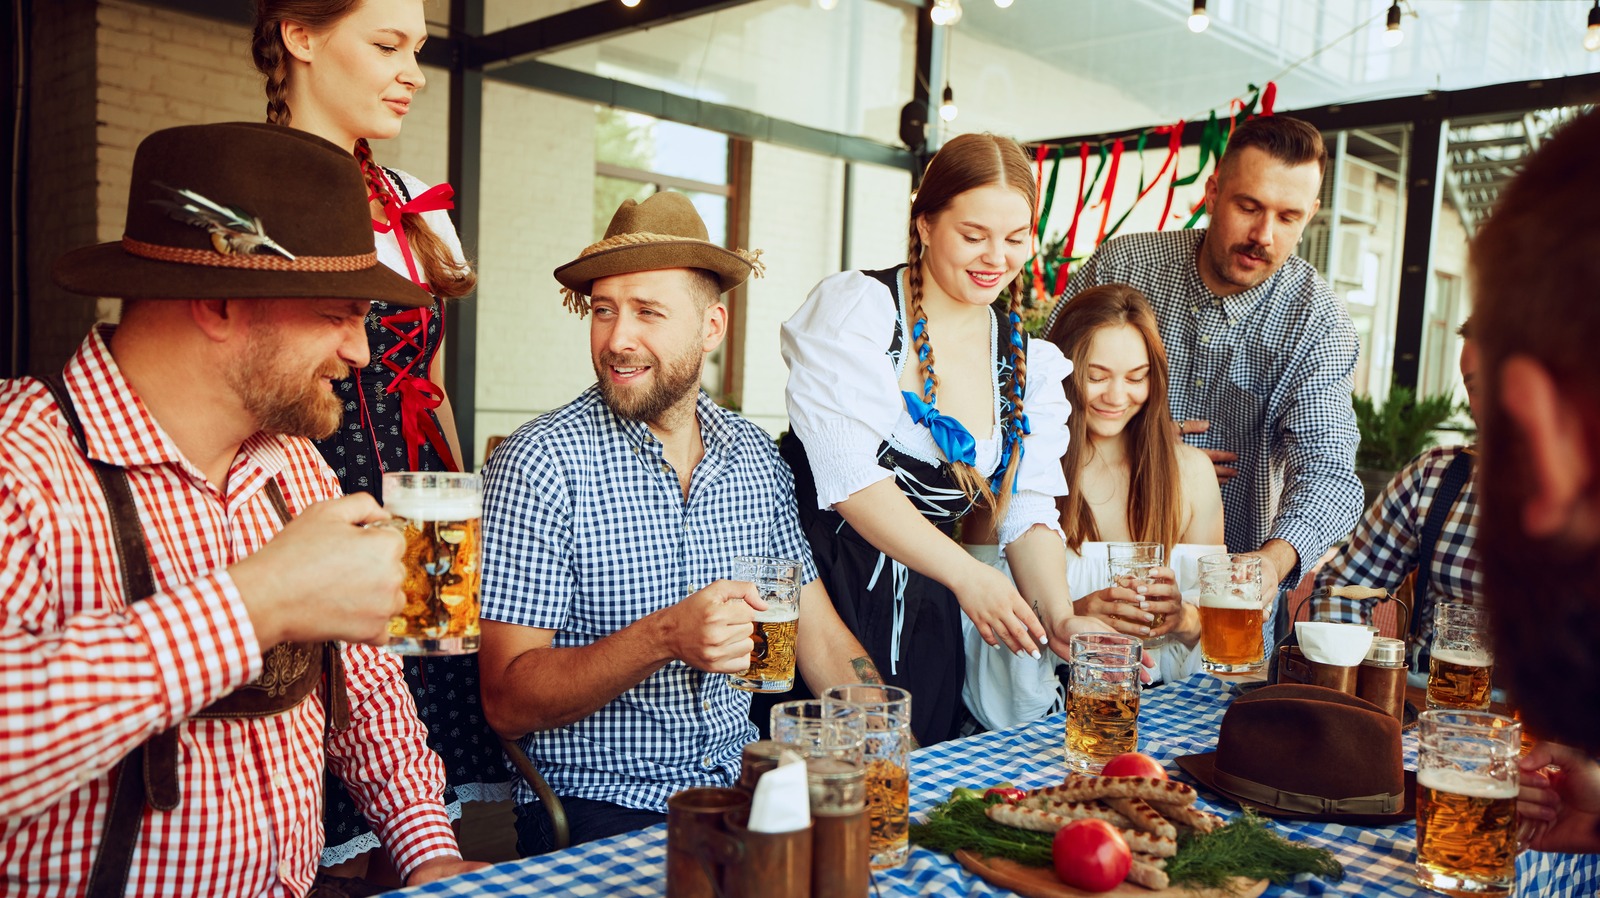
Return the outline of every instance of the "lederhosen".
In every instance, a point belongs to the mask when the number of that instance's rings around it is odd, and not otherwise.
[[[810,545],[822,581],[843,621],[861,642],[886,682],[912,691],[912,730],[920,744],[928,745],[954,738],[963,719],[961,694],[965,657],[960,606],[951,590],[879,552],[834,510],[818,510],[814,477],[802,441],[791,431],[781,440],[780,453],[793,470],[801,525]],[[956,522],[973,507],[944,464],[932,464],[907,454],[886,441],[877,448],[878,464],[894,473],[897,486],[919,512],[945,534],[953,535]],[[899,377],[908,357],[899,275],[904,267],[862,272],[885,285],[896,307],[894,332],[887,352]],[[995,365],[1003,396],[1013,373],[1006,340],[995,340]],[[754,716],[764,717],[773,700],[758,695]],[[777,696],[778,701],[804,696],[804,685],[797,685],[797,695]]]
[[[124,894],[146,804],[156,811],[175,810],[182,798],[178,775],[178,730],[176,726],[155,735],[135,748],[114,769],[115,783],[100,846],[84,894],[90,898],[115,898]],[[349,705],[340,653],[336,642],[317,644],[280,644],[264,653],[261,677],[191,715],[199,718],[244,719],[273,716],[295,708],[321,686],[329,726],[339,730],[349,725]],[[156,589],[143,528],[124,468],[89,457],[84,429],[60,376],[40,377],[54,398],[74,440],[96,476],[109,511],[124,601],[129,606],[154,594]],[[276,479],[267,479],[265,492],[283,523],[287,524],[292,516]]]

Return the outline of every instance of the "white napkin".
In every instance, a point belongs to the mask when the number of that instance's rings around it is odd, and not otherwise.
[[[1361,624],[1303,621],[1296,621],[1296,634],[1302,652],[1310,661],[1344,667],[1360,664],[1365,657],[1374,635],[1373,631]]]
[[[772,833],[788,832],[807,828],[811,823],[805,761],[801,759],[790,763],[784,763],[760,776],[753,794],[747,828],[751,832]]]

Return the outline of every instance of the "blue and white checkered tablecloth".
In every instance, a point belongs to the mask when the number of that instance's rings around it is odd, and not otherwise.
[[[508,863],[395,894],[456,896],[501,895],[622,896],[663,897],[666,826],[660,825],[551,854]],[[920,819],[956,786],[985,786],[1005,779],[1027,788],[1060,782],[1065,772],[1063,757],[1064,716],[1057,715],[1028,725],[933,746],[912,755],[912,818]],[[1267,896],[1311,896],[1329,894],[1401,896],[1433,895],[1417,886],[1414,878],[1415,828],[1413,823],[1379,829],[1277,820],[1280,831],[1289,838],[1330,849],[1346,869],[1345,880],[1335,883],[1305,876],[1285,887],[1270,887]],[[1223,681],[1203,674],[1144,693],[1140,715],[1140,749],[1165,763],[1173,778],[1191,781],[1172,762],[1178,756],[1213,750],[1223,711],[1237,693]],[[948,856],[915,847],[903,867],[874,874],[876,889],[881,898],[945,895],[1008,896],[1012,894],[969,875]],[[1518,896],[1600,896],[1600,857],[1524,852],[1518,859]],[[1200,805],[1227,817],[1238,811],[1202,787]],[[1406,767],[1415,768],[1417,741],[1409,731],[1405,740]]]

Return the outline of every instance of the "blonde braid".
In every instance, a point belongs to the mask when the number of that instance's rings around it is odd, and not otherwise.
[[[1007,457],[1000,460],[1005,470],[996,499],[996,517],[1003,519],[1021,462],[1025,417],[1023,397],[1026,389],[1027,366],[1025,349],[1027,337],[1020,320],[1023,304],[1023,294],[1026,269],[1013,281],[1008,309],[1008,341],[1012,375],[1006,387],[1006,397],[1010,406],[1007,419],[1003,424],[1012,438]]]

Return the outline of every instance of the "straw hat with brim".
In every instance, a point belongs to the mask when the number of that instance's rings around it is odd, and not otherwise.
[[[51,269],[56,282],[66,290],[94,296],[173,299],[218,298],[313,298],[378,300],[406,307],[428,306],[433,298],[424,290],[378,261],[364,178],[354,156],[322,138],[282,126],[256,123],[227,123],[172,128],[152,133],[140,143],[134,160],[123,239],[65,253]]]
[[[1177,764],[1205,787],[1264,815],[1363,826],[1387,826],[1415,818],[1415,773],[1403,769],[1400,722],[1370,702],[1336,690],[1312,685],[1286,684],[1260,688],[1236,699],[1224,713],[1216,752],[1178,757]]]
[[[614,215],[602,240],[584,249],[576,259],[557,268],[553,275],[563,287],[564,306],[582,315],[587,314],[593,282],[604,277],[653,270],[683,268],[707,270],[717,276],[722,293],[735,288],[752,275],[762,276],[765,266],[758,260],[762,251],[730,250],[710,242],[707,228],[687,195],[663,190],[640,202],[627,198]]]

